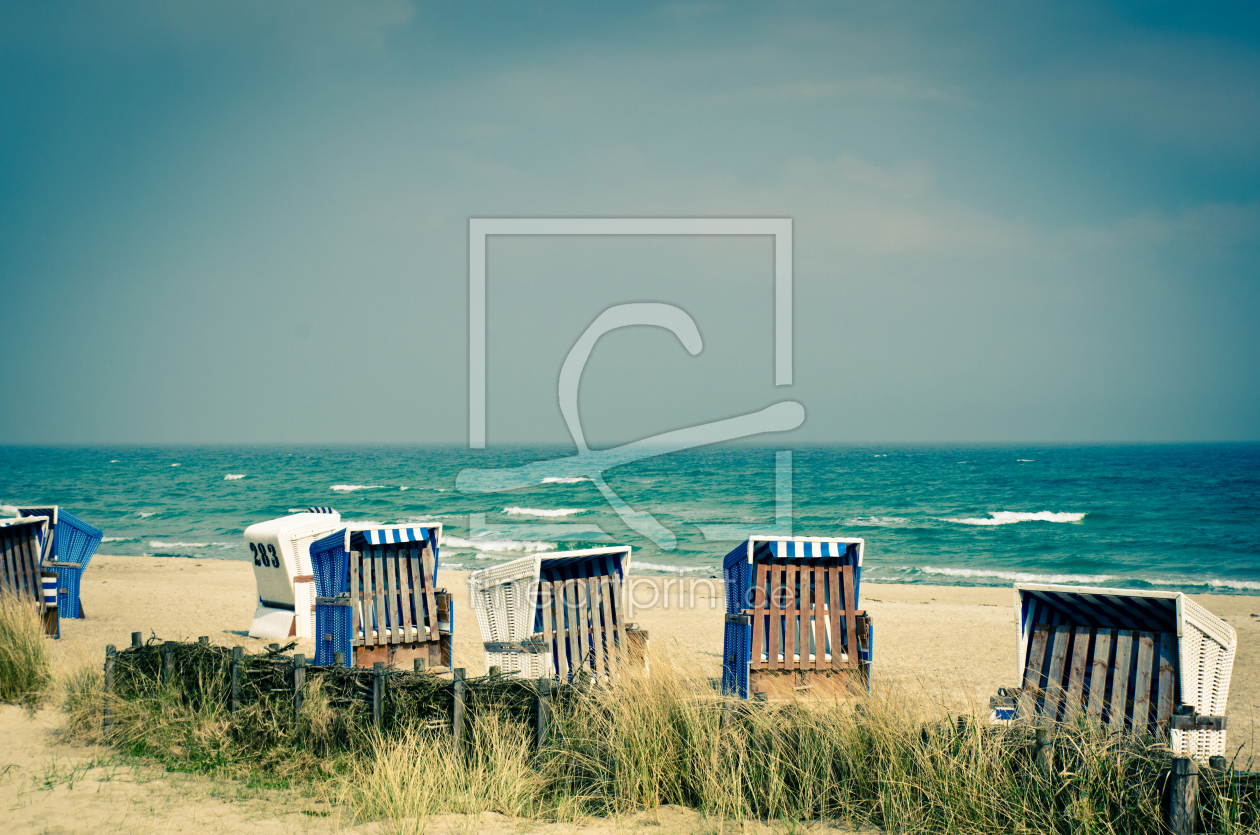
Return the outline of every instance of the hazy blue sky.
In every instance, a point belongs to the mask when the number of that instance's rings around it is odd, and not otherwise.
[[[466,442],[468,414],[468,218],[502,216],[790,216],[795,227],[795,385],[774,387],[770,239],[493,239],[489,249],[489,442],[567,440],[555,386],[567,350],[603,308],[632,300],[676,303],[695,317],[706,347],[692,358],[668,332],[644,328],[610,334],[598,345],[582,380],[583,425],[593,446],[614,444],[797,399],[808,414],[794,441],[1104,441],[1260,439],[1260,19],[1245,4],[897,3],[672,4],[325,2],[102,2],[0,5],[0,286],[4,321],[0,442]]]

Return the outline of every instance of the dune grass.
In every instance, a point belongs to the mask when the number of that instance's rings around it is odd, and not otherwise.
[[[1052,772],[1034,765],[1034,733],[1030,728],[995,727],[924,706],[930,701],[890,687],[844,701],[761,703],[722,698],[705,679],[691,678],[658,658],[650,675],[627,679],[614,688],[566,688],[555,698],[547,740],[538,749],[532,719],[510,692],[485,689],[470,708],[463,755],[457,754],[448,729],[431,720],[435,703],[394,704],[385,732],[375,731],[363,704],[348,705],[328,680],[309,682],[301,711],[294,713],[291,701],[257,702],[230,714],[220,678],[211,675],[163,684],[153,680],[108,703],[90,672],[62,690],[68,731],[177,768],[236,777],[256,785],[292,785],[325,797],[352,822],[380,821],[389,833],[421,833],[435,815],[497,812],[524,819],[574,820],[590,816],[622,816],[671,804],[697,809],[715,822],[777,820],[791,823],[821,820],[880,827],[893,832],[1015,833],[1161,833],[1162,799],[1170,753],[1133,736],[1110,735],[1085,725],[1056,728]],[[1202,781],[1206,832],[1260,835],[1253,784],[1225,778]],[[114,728],[102,739],[99,713],[107,703],[115,714]],[[493,703],[492,692],[510,693],[504,704]],[[414,722],[401,715],[414,707]]]
[[[29,600],[18,598],[6,592],[0,592],[0,701],[9,702],[33,709],[42,703],[52,682],[50,654],[38,611]]]

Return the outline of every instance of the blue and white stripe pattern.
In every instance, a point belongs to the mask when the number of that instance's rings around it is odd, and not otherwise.
[[[426,543],[437,552],[436,526],[430,527],[380,526],[361,530],[347,529],[346,550],[361,550],[364,546],[415,543]]]
[[[57,602],[59,581],[56,574],[49,575],[45,574],[42,578],[42,584],[44,603],[47,608],[57,608]]]
[[[812,561],[835,561],[853,566],[855,601],[859,601],[860,581],[864,542],[860,539],[828,538],[815,537],[775,538],[754,536],[728,553],[723,561],[723,566],[728,613],[735,614],[741,612],[754,579],[753,565],[778,560],[799,562]]]
[[[311,513],[330,514],[336,513],[335,509],[331,507],[322,506],[318,507],[310,507],[307,512]]]

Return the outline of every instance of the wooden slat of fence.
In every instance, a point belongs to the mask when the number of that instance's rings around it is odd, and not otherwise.
[[[752,634],[750,666],[755,669],[763,668],[764,663],[761,658],[763,647],[763,642],[768,642],[766,634],[766,627],[768,619],[768,598],[766,591],[769,567],[763,564],[754,565],[756,573],[756,584],[753,589],[752,600]]]
[[[410,566],[414,552],[414,545],[405,545],[398,549],[396,561],[396,568],[398,580],[398,605],[400,612],[398,621],[401,634],[401,640],[408,643],[420,640],[417,636],[412,617],[413,583],[411,579],[411,573]]]
[[[829,566],[827,572],[830,597],[830,608],[829,612],[831,647],[831,667],[836,670],[843,669],[841,631],[841,618],[844,613],[840,587],[841,583],[841,572],[838,566]]]
[[[586,584],[588,591],[590,618],[595,670],[601,681],[606,673],[606,668],[604,660],[605,650],[603,645],[604,633],[602,626],[601,590],[598,576],[586,578]]]
[[[627,639],[625,629],[630,605],[626,599],[630,592],[624,589],[621,576],[614,570],[609,559],[608,581],[612,595],[612,618],[615,625],[615,641],[621,664],[627,664],[629,659]]]
[[[409,594],[405,604],[410,613],[411,623],[414,630],[414,640],[423,641],[431,635],[426,634],[423,597],[425,585],[423,581],[423,563],[422,559],[423,549],[428,545],[421,545],[420,548],[412,547],[407,552],[407,561],[409,577]]]
[[[1088,627],[1078,626],[1074,629],[1074,641],[1068,673],[1067,698],[1064,713],[1064,722],[1074,722],[1083,710],[1083,697],[1087,658],[1092,630]]]
[[[812,563],[801,567],[800,574],[800,596],[801,602],[800,617],[801,669],[816,669],[817,654],[811,658],[811,641],[813,634],[812,618],[813,612],[813,598],[812,594],[813,570]]]
[[[398,590],[395,569],[396,565],[395,554],[391,549],[381,548],[380,552],[383,569],[383,580],[380,584],[383,592],[386,614],[386,639],[380,643],[397,644],[400,640],[400,632],[398,628],[397,604],[396,600]]]
[[[1019,701],[1019,715],[1026,718],[1035,715],[1038,697],[1042,689],[1041,680],[1045,656],[1052,628],[1047,624],[1036,624],[1033,629],[1033,634],[1029,644],[1029,653],[1026,664],[1022,690]]]
[[[360,573],[361,569],[359,552],[352,551],[348,553],[349,571],[350,578],[349,583],[349,588],[351,604],[351,635],[352,643],[358,638],[362,629],[362,606]]]
[[[767,650],[767,666],[772,669],[778,668],[780,664],[778,659],[780,643],[781,595],[780,591],[782,567],[778,565],[772,565],[770,575],[769,616],[769,628]]]
[[[1129,689],[1130,659],[1133,637],[1132,630],[1118,630],[1115,640],[1116,649],[1113,667],[1113,682],[1110,709],[1109,725],[1112,730],[1121,731],[1125,725],[1126,707]]]
[[[823,566],[814,566],[814,597],[815,619],[814,628],[816,651],[816,662],[815,669],[825,669],[827,664],[827,621],[826,602],[828,569]]]
[[[1087,713],[1092,719],[1101,722],[1105,699],[1112,639],[1112,629],[1096,629],[1094,638],[1093,661],[1091,669],[1090,688],[1088,699]]]
[[[1070,626],[1060,624],[1054,628],[1047,674],[1046,695],[1042,710],[1044,718],[1054,722],[1058,717],[1058,711],[1063,695],[1063,683],[1071,632]]]
[[[377,548],[371,548],[372,559],[373,597],[376,615],[375,624],[376,636],[373,643],[377,645],[383,645],[387,643],[385,622],[386,614],[386,603],[383,591],[384,562],[381,549]]]
[[[848,652],[848,659],[845,666],[855,669],[858,667],[859,656],[856,620],[856,606],[855,591],[853,583],[853,565],[845,564],[842,569]]]
[[[610,598],[612,591],[611,579],[608,575],[614,570],[607,564],[609,560],[605,560],[605,574],[598,579],[600,585],[602,624],[601,633],[606,655],[607,672],[611,680],[618,674],[618,649],[615,639],[616,635],[613,620]]]
[[[431,546],[426,543],[421,551],[422,565],[420,581],[424,590],[424,598],[426,610],[425,622],[428,628],[428,640],[433,641],[439,640],[439,617],[436,600],[433,577],[434,573],[434,554]]]
[[[1137,666],[1134,683],[1133,704],[1133,730],[1137,733],[1146,733],[1150,722],[1150,708],[1153,670],[1156,655],[1155,650],[1155,636],[1148,632],[1141,632],[1137,638]]]
[[[797,584],[799,573],[799,565],[789,564],[784,567],[784,669],[796,669],[798,665],[796,658],[798,604]]]
[[[1176,638],[1172,632],[1159,633],[1158,650],[1158,689],[1156,705],[1156,728],[1157,738],[1163,736],[1172,717],[1176,699],[1176,688],[1177,684],[1175,672],[1176,654]]]

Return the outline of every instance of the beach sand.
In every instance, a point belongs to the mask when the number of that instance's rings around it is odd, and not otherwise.
[[[103,752],[50,743],[47,733],[56,717],[46,710],[33,719],[15,707],[0,707],[0,738],[10,740],[0,770],[0,802],[13,809],[18,831],[225,831],[310,831],[336,828],[333,820],[289,810],[281,814],[262,800],[236,801],[227,788],[216,794],[206,779],[129,771],[105,781],[105,769],[87,769],[73,787],[37,788],[44,776],[84,767]],[[984,711],[998,687],[1016,684],[1016,648],[1011,589],[863,584],[863,604],[873,617],[875,649],[874,679],[913,690],[951,711]],[[252,566],[246,562],[96,555],[82,585],[85,620],[62,620],[62,639],[52,644],[59,667],[102,663],[106,644],[127,647],[133,631],[162,640],[194,640],[205,635],[216,645],[240,645],[257,652],[269,642],[247,637],[256,594]],[[720,676],[723,621],[722,582],[714,578],[635,578],[633,620],[648,631],[655,656],[710,679]],[[1229,698],[1229,748],[1244,745],[1243,759],[1254,750],[1254,719],[1260,711],[1260,597],[1197,595],[1193,599],[1234,626],[1239,639]],[[440,571],[438,583],[451,591],[455,605],[454,664],[476,677],[486,672],[481,640],[469,602],[466,572]],[[696,831],[700,822],[687,810],[669,810],[663,827],[648,819],[618,822],[618,832],[650,827],[653,832]],[[465,831],[514,831],[511,820],[452,820],[442,825]],[[566,825],[565,832],[613,831],[598,822],[584,828]],[[302,640],[296,650],[314,658],[314,642]],[[547,832],[551,829],[531,824],[530,831]]]

